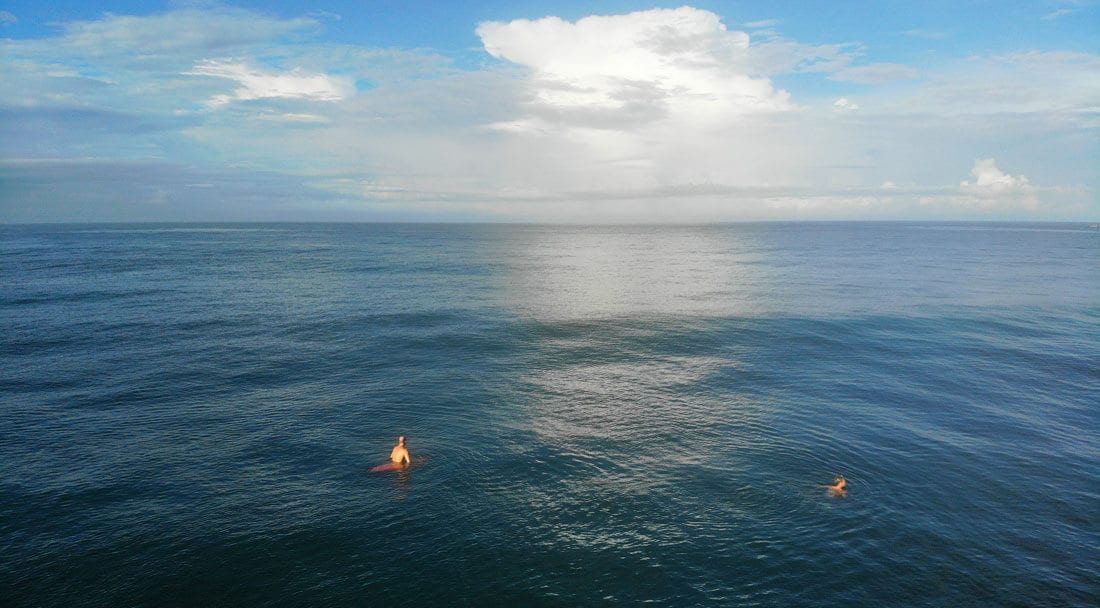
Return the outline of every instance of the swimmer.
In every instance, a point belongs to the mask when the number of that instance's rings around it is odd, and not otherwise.
[[[847,488],[847,480],[842,476],[836,476],[833,485],[827,486],[820,486],[826,488],[827,488],[830,495],[840,497],[846,497],[847,493],[846,486]]]
[[[411,463],[411,458],[409,452],[405,446],[406,442],[406,436],[399,436],[398,443],[391,452],[391,461],[396,464],[407,464]]]

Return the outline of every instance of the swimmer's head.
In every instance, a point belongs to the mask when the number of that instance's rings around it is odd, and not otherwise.
[[[406,437],[404,436],[400,436],[399,439],[399,443],[400,445],[404,445],[406,442]]]
[[[837,485],[842,487],[846,485],[846,480],[844,476],[838,476],[834,478],[834,483]]]

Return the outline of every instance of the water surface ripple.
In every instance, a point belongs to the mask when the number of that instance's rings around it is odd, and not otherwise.
[[[0,395],[0,592],[5,606],[634,606],[1093,606],[1100,602],[1100,278],[1100,231],[1076,224],[755,224],[697,227],[362,225],[131,225],[0,226]],[[400,433],[429,460],[407,471],[371,475]],[[852,482],[847,498],[831,497],[820,487],[840,473]]]

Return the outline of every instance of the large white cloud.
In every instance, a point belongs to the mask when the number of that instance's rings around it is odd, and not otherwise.
[[[511,71],[523,93],[507,120],[495,121],[489,126],[515,141],[524,141],[524,155],[538,164],[538,171],[516,167],[498,171],[497,181],[512,189],[572,197],[577,192],[623,192],[711,182],[760,185],[776,179],[791,162],[798,162],[802,154],[785,149],[786,134],[773,134],[773,142],[764,141],[763,124],[796,111],[788,92],[779,89],[755,67],[748,34],[727,29],[718,14],[689,7],[587,17],[573,22],[555,18],[483,23],[476,29],[488,53],[523,69]]]
[[[529,69],[531,97],[525,125],[553,124],[601,129],[630,129],[663,121],[708,124],[751,113],[790,110],[789,93],[775,89],[769,79],[750,76],[748,61],[749,35],[728,30],[715,13],[688,7],[671,10],[661,9],[611,16],[590,16],[571,23],[552,16],[537,20],[483,23],[476,29],[488,53]]]

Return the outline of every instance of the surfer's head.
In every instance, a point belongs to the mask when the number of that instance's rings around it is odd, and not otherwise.
[[[400,445],[405,445],[406,441],[406,437],[404,436],[400,436],[398,440]]]
[[[838,476],[834,478],[834,482],[835,486],[839,488],[843,488],[846,486],[847,482],[844,476]]]

